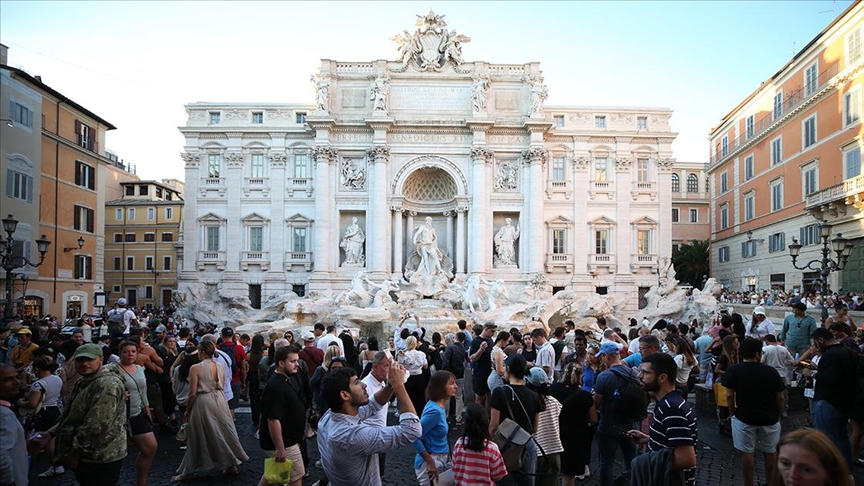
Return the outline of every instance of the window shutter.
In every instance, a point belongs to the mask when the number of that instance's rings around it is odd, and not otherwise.
[[[14,195],[14,179],[15,173],[11,169],[7,169],[6,184],[6,197],[12,198]]]
[[[87,185],[88,183],[88,188],[92,190],[95,190],[95,167],[90,169],[88,172],[88,178]]]
[[[86,258],[85,256],[86,268],[86,272],[85,279],[89,280],[92,279],[92,257],[87,256]]]
[[[80,255],[75,257],[75,262],[74,275],[76,279],[82,278],[82,268]]]
[[[33,186],[34,178],[31,176],[26,176],[27,198],[27,202],[32,204],[33,200]]]
[[[94,226],[95,220],[95,211],[88,209],[87,212],[87,231],[91,233],[95,233],[95,224]]]
[[[82,208],[78,206],[74,206],[73,210],[74,212],[74,227],[77,231],[81,229],[81,210]]]
[[[77,141],[79,146],[82,145],[81,124],[80,120],[76,120],[75,123],[75,132],[77,137]]]

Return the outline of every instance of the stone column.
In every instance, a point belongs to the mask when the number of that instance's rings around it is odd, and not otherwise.
[[[489,190],[490,182],[487,176],[487,168],[492,162],[494,154],[491,150],[481,146],[476,146],[470,151],[473,162],[472,173],[472,186],[473,196],[470,213],[471,243],[470,257],[468,261],[468,273],[486,273],[491,266],[490,252],[491,240],[490,234],[491,218],[489,203]]]
[[[402,275],[404,268],[403,258],[404,242],[405,240],[403,232],[403,220],[402,209],[399,207],[392,207],[391,209],[394,220],[393,245],[393,273],[400,276]]]
[[[331,218],[332,190],[330,178],[330,166],[336,159],[338,150],[327,145],[322,145],[314,148],[312,155],[316,170],[315,177],[315,220],[313,230],[314,237],[313,258],[313,272],[317,278],[327,279],[332,269],[330,263],[330,254],[335,247],[331,240]]]
[[[627,216],[631,221],[619,221],[616,230],[616,240],[613,246],[610,241],[610,250],[614,252],[617,260],[617,272],[616,281],[622,280],[622,275],[629,275],[623,279],[632,278],[631,265],[635,251],[633,246],[635,238],[633,224],[633,218],[630,211],[631,201],[629,193],[632,189],[632,168],[633,160],[628,157],[617,157],[615,161],[616,173],[614,182],[616,190],[618,214]]]
[[[180,155],[185,163],[185,178],[186,182],[184,196],[186,200],[183,209],[182,241],[184,248],[183,254],[182,271],[183,276],[188,276],[194,280],[197,273],[197,265],[198,251],[204,247],[199,243],[201,229],[198,223],[198,197],[199,199],[198,189],[201,178],[200,167],[200,154],[184,152]],[[125,261],[121,263],[125,265]]]
[[[656,159],[658,177],[656,178],[657,190],[657,196],[659,200],[659,215],[658,220],[661,224],[658,225],[658,246],[657,250],[658,257],[671,257],[672,249],[671,213],[672,205],[672,198],[676,196],[671,193],[671,174],[674,170],[675,159],[668,158]],[[665,218],[669,218],[669,224]],[[689,218],[689,213],[685,216]],[[700,179],[699,184],[703,183]]]
[[[289,242],[285,221],[286,216],[285,193],[286,176],[285,172],[287,157],[283,147],[275,147],[269,155],[270,167],[268,182],[270,189],[270,231],[268,248],[271,265],[269,270],[271,274],[278,274],[273,276],[274,284],[279,280],[284,281],[284,267],[285,255]],[[268,288],[272,285],[268,282]],[[283,286],[280,290],[285,290]],[[268,276],[268,280],[272,277]]]
[[[231,272],[239,272],[241,255],[244,249],[243,243],[245,240],[244,229],[241,219],[243,215],[241,214],[242,208],[240,202],[242,198],[243,172],[244,158],[242,153],[232,151],[225,154],[225,159],[227,167],[225,180],[226,188],[226,200],[236,203],[228,204],[226,214],[227,221],[226,236],[226,271]]]
[[[463,274],[465,270],[465,249],[466,245],[465,238],[465,208],[459,207],[456,211],[457,215],[456,226],[456,260],[454,263],[454,272],[457,274]]]
[[[522,234],[522,240],[530,243],[522,246],[526,250],[524,256],[520,255],[519,267],[526,269],[528,273],[544,272],[544,264],[546,245],[537,243],[547,241],[545,233],[543,214],[543,204],[545,179],[543,170],[548,156],[547,151],[541,147],[532,147],[522,152],[523,162],[527,167],[525,182],[526,192],[525,198],[527,210],[520,219],[528,222],[520,226],[524,229],[528,229],[528,239]]]
[[[446,250],[450,259],[454,261],[454,270],[455,268],[455,259],[453,241],[453,212],[449,211],[445,211],[443,214],[446,218]]]
[[[403,240],[403,244],[406,248],[406,256],[405,260],[407,261],[411,256],[413,252],[413,242],[412,244],[414,233],[414,217],[418,214],[414,211],[407,211],[407,224],[405,237]]]
[[[389,159],[390,151],[386,145],[374,145],[367,150],[368,159],[373,168],[368,173],[372,176],[367,179],[369,185],[369,209],[367,213],[366,236],[366,252],[367,268],[373,273],[376,278],[384,278],[386,273],[390,272],[389,266],[390,256],[388,239],[391,219],[388,215],[387,194],[387,163]]]

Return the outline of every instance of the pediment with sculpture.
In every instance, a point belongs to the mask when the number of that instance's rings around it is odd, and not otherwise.
[[[441,71],[449,62],[456,66],[463,64],[461,45],[471,41],[469,37],[446,29],[447,23],[443,20],[445,16],[435,14],[431,9],[427,15],[417,15],[416,29],[414,33],[405,30],[390,39],[398,43],[398,60],[402,65],[403,69],[410,65],[421,71]]]

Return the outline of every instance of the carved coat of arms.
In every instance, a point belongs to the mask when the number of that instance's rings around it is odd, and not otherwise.
[[[398,43],[399,56],[398,61],[405,67],[412,65],[419,70],[429,70],[438,71],[445,67],[448,61],[458,66],[462,63],[461,44],[471,41],[469,37],[445,29],[447,24],[443,19],[444,15],[436,15],[431,9],[427,15],[419,15],[416,23],[417,27],[413,35],[406,30],[390,39]]]

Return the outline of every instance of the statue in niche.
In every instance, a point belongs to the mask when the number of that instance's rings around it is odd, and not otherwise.
[[[373,111],[378,111],[387,112],[387,100],[389,92],[390,82],[389,77],[383,74],[378,74],[374,80],[372,85],[370,99],[372,101]]]
[[[488,77],[478,77],[474,79],[471,90],[473,112],[476,113],[485,112],[486,108],[487,94],[490,82]]]
[[[363,164],[354,159],[345,159],[342,163],[342,187],[346,189],[358,190],[365,188],[365,179],[366,181],[365,171]]]
[[[329,87],[330,83],[328,79],[318,76],[317,77],[313,75],[314,76],[309,77],[315,88],[316,94],[316,102],[317,110],[327,112],[329,105]]]
[[[511,162],[503,162],[498,165],[498,169],[495,180],[495,186],[496,190],[515,190],[517,187],[517,165]]]
[[[529,86],[531,97],[531,103],[529,113],[529,115],[540,113],[543,108],[543,104],[548,97],[548,91],[546,86],[538,79],[536,78],[529,81]]]
[[[345,229],[340,245],[345,253],[345,259],[342,266],[363,266],[365,263],[365,257],[363,249],[363,245],[365,241],[365,234],[358,224],[358,219],[354,217],[351,224]]]
[[[495,267],[506,266],[516,266],[515,248],[515,244],[520,234],[520,230],[519,226],[513,227],[511,218],[506,218],[504,227],[503,225],[494,237],[495,251]]]
[[[435,229],[432,225],[432,217],[425,217],[425,224],[416,228],[412,239],[416,253],[420,256],[421,260],[420,264],[417,269],[416,273],[422,275],[432,275],[445,274],[441,264],[443,258],[443,254],[438,246],[437,233]]]

